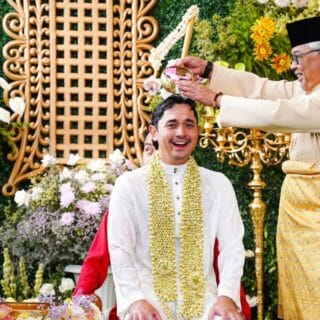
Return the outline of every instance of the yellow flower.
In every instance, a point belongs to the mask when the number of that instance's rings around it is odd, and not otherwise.
[[[272,49],[269,42],[264,42],[266,43],[256,44],[254,48],[255,59],[259,61],[261,61],[268,58],[272,53]]]
[[[267,42],[272,36],[275,30],[275,24],[273,20],[267,17],[263,17],[257,20],[256,20],[254,24],[251,28],[252,33],[250,37],[254,40],[256,44],[259,44]]]
[[[281,54],[277,55],[273,58],[272,59],[272,68],[279,74],[280,74],[289,70],[290,68],[291,63],[291,59],[288,54],[284,53],[279,53]]]

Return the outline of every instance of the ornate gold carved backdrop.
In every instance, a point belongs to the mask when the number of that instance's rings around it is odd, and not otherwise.
[[[4,17],[4,29],[12,40],[2,49],[5,60],[3,68],[6,75],[12,82],[13,88],[10,92],[10,97],[20,96],[26,101],[26,110],[23,121],[29,124],[29,128],[25,130],[17,130],[15,139],[18,151],[9,155],[9,159],[15,162],[8,181],[3,188],[3,194],[12,195],[16,190],[17,184],[41,169],[40,162],[44,154],[49,153],[57,157],[59,163],[64,164],[70,153],[79,153],[84,159],[97,158],[106,158],[116,148],[122,149],[125,156],[136,162],[142,155],[141,144],[147,126],[148,115],[143,109],[149,98],[143,90],[143,80],[154,73],[148,61],[152,41],[157,37],[158,25],[154,18],[147,15],[157,0],[23,0],[7,0],[14,10]]]

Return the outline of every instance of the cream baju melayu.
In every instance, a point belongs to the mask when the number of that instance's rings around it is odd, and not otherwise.
[[[148,214],[147,173],[147,166],[127,173],[118,178],[112,193],[109,210],[108,235],[108,240],[116,292],[118,312],[119,317],[124,319],[129,306],[140,299],[145,299],[159,311],[162,319],[166,318],[153,288],[150,249]],[[240,282],[243,269],[244,257],[244,250],[242,240],[244,230],[232,185],[223,174],[205,169],[200,167],[201,191],[204,216],[204,251],[205,282],[206,286],[204,312],[202,319],[207,319],[209,311],[219,295],[224,295],[233,299],[240,308]],[[187,164],[176,166],[163,165],[166,174],[171,192],[174,209],[176,258],[178,267],[180,216],[182,201],[182,188]],[[213,266],[213,252],[214,244],[216,237],[219,242],[219,266],[220,282],[217,287]],[[178,288],[178,301],[172,304],[173,309],[181,303],[181,293]]]
[[[219,122],[223,126],[250,128],[256,128],[268,131],[281,131],[292,132],[290,151],[290,160],[283,163],[283,171],[287,174],[282,187],[279,212],[277,235],[277,246],[279,293],[279,317],[288,320],[318,320],[320,313],[320,151],[320,84],[307,94],[302,89],[299,81],[271,81],[246,72],[236,71],[215,65],[210,87],[215,91],[221,91],[225,94],[221,100],[221,109]]]

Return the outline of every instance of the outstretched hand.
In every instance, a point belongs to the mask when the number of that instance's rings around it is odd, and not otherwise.
[[[226,296],[219,296],[215,304],[211,307],[209,315],[209,320],[213,320],[217,318],[217,316],[220,316],[219,319],[224,320],[245,320],[245,317],[237,307],[234,301],[230,298]]]
[[[131,320],[161,320],[160,314],[159,313],[156,308],[151,305],[148,301],[143,299],[132,303],[128,311],[128,317],[126,317],[126,319]]]
[[[180,93],[184,96],[191,99],[199,102],[207,106],[208,106],[212,105],[216,92],[215,92],[206,86],[200,83],[189,81],[182,80],[176,82],[176,86],[178,87]]]
[[[207,63],[207,61],[201,59],[196,57],[188,56],[180,59],[176,62],[176,66],[188,68],[195,76],[197,76],[201,77],[203,74],[205,70]]]

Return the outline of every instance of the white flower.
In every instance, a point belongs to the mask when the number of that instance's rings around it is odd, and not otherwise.
[[[48,154],[45,154],[42,160],[41,161],[42,164],[45,168],[55,165],[57,161],[56,158]]]
[[[55,295],[55,291],[53,285],[54,284],[48,283],[44,283],[41,287],[39,291],[40,294],[44,296],[51,296]]]
[[[125,159],[122,154],[120,150],[118,149],[117,149],[113,151],[113,153],[109,155],[109,160],[110,160],[112,164],[117,164],[119,165],[123,164],[123,163]]]
[[[41,194],[43,193],[43,189],[41,187],[37,186],[33,188],[31,194],[31,198],[32,200],[36,200],[40,199]]]
[[[105,178],[105,174],[103,173],[96,173],[92,175],[91,178],[92,181],[103,181]]]
[[[16,300],[11,297],[9,297],[5,299],[5,302],[16,302]]]
[[[65,226],[69,226],[73,223],[74,219],[74,214],[71,212],[64,212],[61,217],[59,221],[60,221],[61,225]]]
[[[290,0],[274,0],[274,3],[279,7],[288,7],[290,3]]]
[[[301,8],[306,6],[308,1],[309,0],[292,0],[292,4],[297,8]]]
[[[265,4],[270,0],[256,0],[261,4]]]
[[[9,123],[10,121],[10,112],[3,108],[0,108],[0,120],[6,123]]]
[[[162,61],[176,42],[182,38],[185,34],[189,23],[192,19],[197,20],[199,15],[199,7],[196,5],[191,5],[183,17],[182,20],[176,27],[156,48],[152,48],[150,52],[149,60],[153,68],[155,73],[160,69]]]
[[[15,193],[14,200],[17,204],[19,206],[23,206],[23,205],[28,207],[31,197],[29,193],[24,190],[20,190]]]
[[[72,171],[65,167],[64,167],[62,171],[59,174],[59,180],[62,181],[68,179],[70,179],[72,176]]]
[[[11,89],[12,88],[11,84],[8,83],[4,78],[0,77],[0,86],[2,89],[7,91]]]
[[[251,250],[245,250],[245,257],[250,258],[250,257],[254,257],[255,255],[253,251]]]
[[[99,159],[93,159],[87,164],[87,168],[93,172],[105,172],[106,170],[106,164],[105,160]]]
[[[73,290],[74,287],[75,289],[75,284],[73,280],[70,278],[62,278],[61,280],[61,284],[59,286],[59,291],[62,293]]]
[[[71,154],[70,153],[69,158],[67,162],[67,165],[74,166],[77,164],[77,163],[81,158],[79,154],[78,153],[76,154]]]
[[[248,303],[251,308],[255,307],[257,304],[257,298],[256,296],[252,297],[250,297],[247,295],[246,294],[246,299]]]
[[[79,182],[84,182],[88,180],[89,179],[89,175],[85,170],[81,170],[77,172],[76,172],[74,176],[74,179]]]
[[[21,116],[23,115],[25,108],[25,104],[24,100],[20,97],[17,97],[9,99],[9,106],[12,111],[20,115]]]
[[[36,298],[31,298],[25,299],[21,302],[25,302],[23,303],[27,302],[38,303],[39,302],[39,298],[35,297]],[[40,319],[42,319],[41,317]]]
[[[160,79],[159,79],[154,76],[152,76],[143,81],[143,88],[152,96],[156,95],[160,91],[161,87],[161,83]]]

